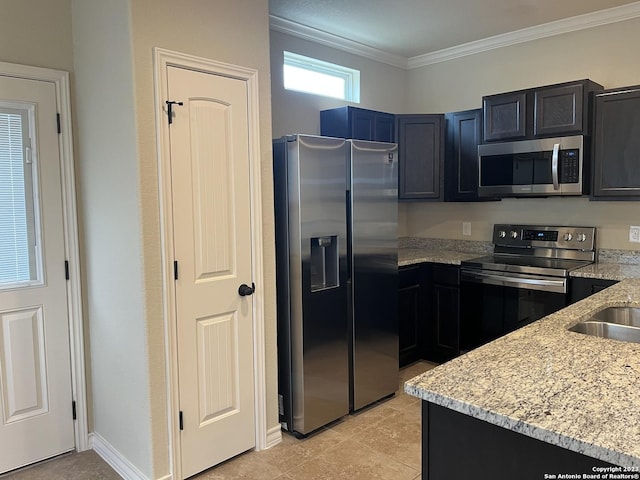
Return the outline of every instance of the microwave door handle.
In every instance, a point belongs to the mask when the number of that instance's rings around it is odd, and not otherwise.
[[[554,190],[559,190],[558,160],[560,144],[556,142],[553,147],[552,160],[552,178]]]

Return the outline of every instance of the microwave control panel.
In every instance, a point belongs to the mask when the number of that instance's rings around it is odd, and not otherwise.
[[[560,183],[578,183],[580,178],[579,150],[577,149],[560,150]]]

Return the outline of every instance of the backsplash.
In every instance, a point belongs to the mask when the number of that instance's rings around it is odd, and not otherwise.
[[[500,202],[459,203],[453,202],[429,203],[409,202],[399,205],[399,235],[409,237],[442,238],[478,241],[492,241],[494,224],[501,223],[560,225],[573,226],[592,226],[597,228],[596,248],[616,250],[636,251],[640,250],[640,244],[629,242],[629,226],[640,225],[638,202],[595,202],[582,197],[578,198],[562,198],[541,198],[505,199]],[[463,235],[463,222],[471,223],[471,236]]]
[[[634,250],[599,249],[597,255],[598,263],[615,263],[629,265],[640,265],[640,251]]]
[[[493,250],[493,246],[492,242],[482,241],[451,239],[428,238],[414,237],[399,237],[399,248],[417,248],[429,250],[440,250],[473,253],[477,253],[480,255],[490,254]],[[600,263],[612,263],[628,265],[640,265],[640,250],[597,249],[597,261]]]
[[[431,238],[409,237],[399,237],[399,248],[420,248],[430,250],[447,250],[461,252],[476,253],[484,255],[493,252],[493,245],[491,242],[470,240],[448,239]]]

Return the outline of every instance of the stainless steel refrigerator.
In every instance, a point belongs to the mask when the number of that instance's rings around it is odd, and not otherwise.
[[[397,269],[397,148],[395,144],[303,135],[290,135],[274,141],[274,190],[276,237],[279,383],[280,419],[284,429],[303,436],[347,414],[393,394],[398,388]]]

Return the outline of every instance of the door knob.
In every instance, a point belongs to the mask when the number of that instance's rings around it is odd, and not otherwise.
[[[240,285],[239,289],[238,290],[238,294],[241,296],[247,296],[252,295],[255,291],[255,283],[252,282],[252,286],[250,288],[248,285],[244,284]]]

